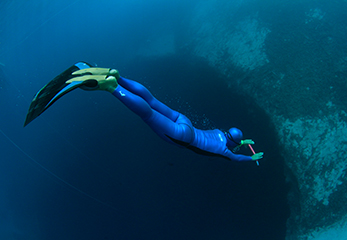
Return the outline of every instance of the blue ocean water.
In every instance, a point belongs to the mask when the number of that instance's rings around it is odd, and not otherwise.
[[[0,126],[0,147],[1,151],[0,172],[0,239],[234,239],[239,240],[284,239],[289,209],[286,200],[288,189],[286,185],[277,137],[267,116],[252,99],[247,99],[228,86],[220,75],[204,61],[193,57],[182,39],[188,34],[185,30],[191,11],[199,1],[134,1],[76,1],[33,1],[29,4],[21,1],[4,1],[0,6],[2,26],[0,49],[0,105],[1,109]],[[243,130],[245,137],[254,139],[257,144],[253,147],[258,151],[264,151],[267,157],[259,164],[230,162],[223,159],[201,156],[187,150],[177,148],[162,141],[136,116],[127,109],[111,95],[104,92],[85,92],[79,89],[63,97],[41,116],[23,129],[24,119],[32,98],[37,91],[55,76],[76,62],[83,60],[102,67],[118,68],[122,76],[139,81],[148,87],[158,99],[187,115],[200,128],[226,128],[237,126]],[[179,52],[157,56],[146,55],[140,50],[152,42],[156,42],[155,36],[167,29],[172,29]]]

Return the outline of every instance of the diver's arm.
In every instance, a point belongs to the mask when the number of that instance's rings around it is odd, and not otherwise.
[[[263,158],[263,152],[260,152],[255,154],[251,156],[241,155],[243,154],[235,154],[231,151],[228,149],[226,149],[225,156],[231,160],[234,161],[256,161]]]
[[[248,156],[240,154],[235,154],[231,151],[228,149],[226,149],[225,156],[229,159],[233,161],[251,161],[253,160],[251,156]]]

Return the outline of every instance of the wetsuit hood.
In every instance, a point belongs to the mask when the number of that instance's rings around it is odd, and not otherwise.
[[[243,138],[243,134],[241,130],[237,128],[230,128],[225,134],[227,141],[227,147],[232,149],[233,148],[237,147],[237,146],[241,145],[241,141]]]

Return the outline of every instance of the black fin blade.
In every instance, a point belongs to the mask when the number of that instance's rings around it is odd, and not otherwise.
[[[59,92],[68,86],[65,82],[70,79],[73,78],[72,73],[78,70],[85,68],[92,67],[89,63],[79,62],[67,69],[63,72],[57,76],[42,88],[38,92],[34,97],[31,103],[25,120],[24,127],[40,115],[51,106],[54,102],[67,93],[78,87],[79,86],[74,86],[73,88],[69,89],[59,96],[57,98],[56,96]]]

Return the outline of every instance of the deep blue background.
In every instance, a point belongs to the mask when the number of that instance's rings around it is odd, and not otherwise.
[[[264,113],[250,97],[238,95],[236,89],[229,88],[217,72],[201,60],[191,56],[188,49],[169,55],[152,58],[138,55],[138,50],[157,32],[173,29],[178,46],[185,33],[185,27],[195,1],[144,1],[62,1],[50,3],[38,0],[36,5],[19,1],[2,3],[0,10],[7,22],[1,33],[0,54],[0,108],[0,147],[1,151],[0,170],[0,239],[7,239],[246,239],[284,239],[286,222],[289,212],[286,202],[287,189],[283,173],[283,165],[272,124]],[[111,95],[104,92],[87,92],[77,90],[63,97],[46,112],[25,128],[22,127],[28,107],[33,96],[39,89],[56,75],[74,63],[81,60],[100,66],[117,68],[123,76],[136,80],[146,85],[158,99],[189,116],[198,127],[227,129],[233,125],[242,129],[245,137],[255,139],[255,150],[265,152],[265,158],[258,168],[255,163],[240,163],[197,155],[187,150],[174,147],[161,140],[142,122]]]

